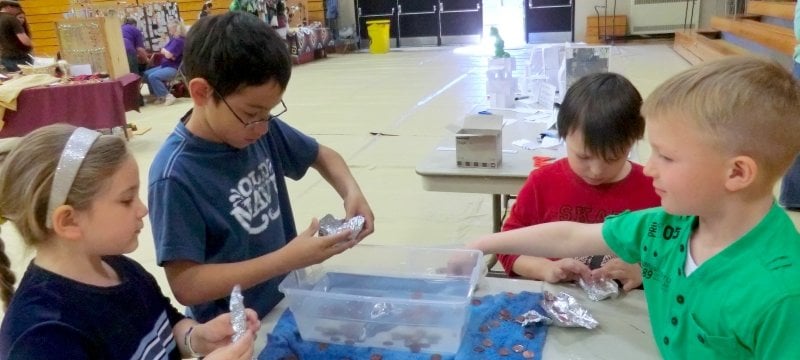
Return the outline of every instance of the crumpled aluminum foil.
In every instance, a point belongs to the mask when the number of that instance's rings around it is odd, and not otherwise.
[[[546,316],[540,313],[535,310],[531,310],[521,315],[522,316],[515,321],[519,322],[523,327],[530,325],[532,326],[538,323],[542,323],[546,325],[549,325],[553,323],[553,320]]]
[[[554,325],[565,327],[583,327],[589,329],[593,329],[599,325],[586,308],[577,303],[574,297],[562,291],[557,295],[544,290],[541,305],[549,317],[554,321]]]
[[[245,311],[245,307],[243,303],[243,296],[241,293],[241,289],[240,285],[235,285],[230,296],[230,315],[231,323],[234,333],[232,337],[232,342],[235,342],[245,334],[247,327],[247,321]]]
[[[356,215],[348,220],[334,218],[330,213],[320,219],[319,223],[320,227],[319,230],[319,236],[325,236],[339,233],[348,229],[351,230],[350,240],[355,239],[362,229],[365,221],[364,217],[360,215]]]
[[[600,301],[609,298],[616,298],[619,294],[619,285],[612,279],[600,278],[587,281],[581,278],[578,281],[580,286],[587,294],[589,298],[594,301]]]

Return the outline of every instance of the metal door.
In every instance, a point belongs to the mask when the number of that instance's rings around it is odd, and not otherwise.
[[[397,39],[397,33],[398,25],[396,9],[397,5],[397,0],[357,0],[355,5],[356,17],[358,24],[359,35],[361,39],[369,39],[366,22],[372,20],[390,20],[390,37]],[[399,41],[396,45],[398,47]]]
[[[480,42],[483,23],[483,15],[482,11],[481,0],[439,0],[441,42],[444,44],[455,44],[476,43]]]
[[[398,26],[398,35],[403,46],[436,45],[441,45],[439,30],[438,0],[397,0]]]
[[[527,39],[529,43],[538,42],[553,42],[574,41],[574,7],[573,0],[525,0],[527,3],[525,16]]]

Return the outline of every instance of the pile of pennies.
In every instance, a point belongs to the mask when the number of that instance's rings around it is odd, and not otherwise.
[[[509,310],[503,308],[497,313],[496,317],[479,326],[479,331],[484,334],[488,334],[493,329],[499,328],[502,322],[508,322],[515,321],[520,324],[524,318],[519,314],[515,319]],[[525,359],[533,359],[535,355],[534,351],[527,349],[523,343],[513,344],[510,349],[507,347],[500,347],[496,349],[497,354],[504,357],[514,354],[518,354]],[[473,348],[473,352],[478,353],[483,353],[488,350],[494,348],[495,344],[491,339],[487,337],[481,341],[481,343]],[[523,336],[527,339],[532,339],[536,336],[533,331],[520,326]],[[476,298],[472,300],[472,305],[477,306],[481,305],[481,300]],[[505,296],[512,297],[515,294],[508,292]]]

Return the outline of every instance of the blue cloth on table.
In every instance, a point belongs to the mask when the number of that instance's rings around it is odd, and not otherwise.
[[[544,314],[540,304],[542,297],[541,293],[524,292],[518,293],[504,293],[485,296],[472,303],[468,325],[458,353],[454,355],[443,355],[441,359],[462,360],[479,358],[484,359],[505,359],[509,357],[499,355],[498,350],[504,347],[513,355],[512,346],[520,344],[535,353],[536,359],[540,359],[548,327],[540,325],[524,328],[515,321],[516,317],[532,309]],[[431,358],[431,354],[417,353],[379,348],[360,347],[332,344],[322,348],[315,341],[305,342],[300,336],[293,314],[288,309],[277,322],[272,332],[268,336],[266,348],[258,356],[258,360],[287,359],[368,359],[375,354],[380,354],[383,360],[426,360]],[[492,346],[486,347],[481,343],[487,338],[492,340]],[[503,309],[508,311],[507,319],[503,320],[500,313]],[[484,352],[476,353],[475,347],[481,347]],[[534,334],[530,340],[526,336],[526,332]]]

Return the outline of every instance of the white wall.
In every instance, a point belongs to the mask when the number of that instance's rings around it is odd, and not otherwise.
[[[339,11],[338,26],[340,30],[347,27],[351,27],[355,29],[355,0],[339,0]]]

